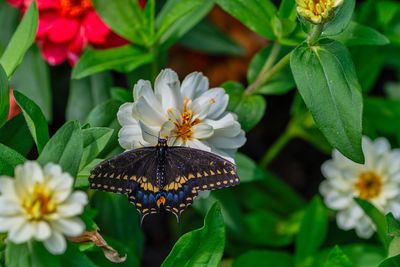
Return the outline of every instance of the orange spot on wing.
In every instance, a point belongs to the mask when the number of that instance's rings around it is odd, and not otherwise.
[[[156,203],[159,208],[161,204],[165,204],[166,200],[164,196],[160,196],[157,200]]]

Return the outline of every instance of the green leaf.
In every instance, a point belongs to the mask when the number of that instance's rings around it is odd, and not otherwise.
[[[340,246],[335,246],[330,252],[327,259],[325,264],[324,267],[353,267],[355,266],[339,247]]]
[[[275,37],[271,25],[271,21],[274,16],[276,12],[276,8],[272,2],[268,0],[216,0],[216,3],[223,9],[231,15],[237,19],[249,28],[264,37],[271,40],[275,39]]]
[[[132,91],[130,91],[124,88],[114,87],[111,90],[111,97],[114,101],[115,100],[123,102],[133,102],[133,98]]]
[[[355,22],[350,22],[349,26],[339,35],[332,37],[336,40],[341,42],[347,46],[370,45],[385,45],[390,43],[389,39],[385,36],[374,29],[366,26],[364,26]]]
[[[120,47],[101,50],[86,50],[80,58],[73,70],[72,75],[72,79],[78,79],[100,72],[108,70],[114,70],[120,72],[130,72],[137,68],[154,60],[154,55],[147,51],[138,47],[131,45],[126,45]]]
[[[398,256],[391,257],[384,260],[379,266],[380,267],[399,267],[400,265],[400,255],[396,255]]]
[[[9,109],[9,92],[8,79],[6,74],[5,71],[1,65],[0,66],[0,127],[2,127],[6,122],[8,117]]]
[[[101,230],[102,235],[105,235],[121,242],[125,245],[136,249],[130,251],[130,253],[134,253],[134,255],[127,254],[128,259],[131,257],[137,257],[142,254],[143,241],[143,234],[140,225],[138,213],[135,208],[127,199],[124,195],[100,192],[96,192],[93,197],[91,203],[93,208],[95,208],[98,212],[95,221]]]
[[[38,25],[38,12],[37,7],[34,1],[27,10],[24,15],[21,22],[18,27],[8,45],[1,58],[0,59],[0,63],[3,67],[9,79],[20,63],[21,63],[26,52],[33,43],[34,41]]]
[[[42,152],[39,156],[38,160],[41,165],[52,162],[61,165],[63,171],[71,174],[75,178],[78,171],[82,156],[83,150],[82,138],[79,123],[76,121],[70,121],[63,125],[54,135],[47,143]]]
[[[247,132],[251,130],[262,118],[264,115],[266,107],[266,101],[262,96],[258,95],[248,95],[245,91],[242,85],[238,83],[227,82],[222,85],[226,91],[229,96],[229,102],[227,110],[234,112],[238,115],[238,119],[243,129]]]
[[[88,178],[90,175],[91,170],[103,161],[102,159],[94,159],[92,161],[82,168],[80,168],[80,170],[78,174],[77,175],[74,186],[76,188],[86,188],[89,186],[89,182]]]
[[[86,267],[97,267],[97,265],[92,262],[83,252],[79,250],[77,246],[69,243],[66,251],[60,258],[62,261],[62,265],[66,267],[79,267],[77,266]],[[53,265],[49,265],[47,266],[51,266]]]
[[[324,25],[324,29],[322,35],[323,36],[331,36],[336,35],[340,33],[345,30],[346,26],[347,27],[351,20],[355,6],[355,0],[345,0],[342,4],[335,12],[333,19]]]
[[[264,173],[263,171],[254,161],[244,154],[240,153],[236,153],[235,158],[237,169],[238,175],[240,178],[241,183],[245,182],[249,182],[258,180],[262,180],[264,177]]]
[[[48,121],[50,121],[52,117],[52,95],[50,83],[50,76],[49,67],[42,58],[41,53],[37,46],[32,46],[27,52],[22,63],[14,73],[11,82],[10,80],[11,87],[19,91],[36,103],[41,109]]]
[[[333,41],[325,40],[318,46],[309,47],[306,43],[298,47],[292,53],[290,65],[299,91],[305,103],[312,114],[317,126],[327,139],[330,144],[348,158],[358,163],[364,163],[364,158],[361,147],[362,115],[362,109],[363,105],[361,91],[350,55],[345,47],[337,41]]]
[[[18,165],[23,164],[26,160],[26,159],[16,151],[0,143],[0,173],[5,175],[12,176],[14,173],[14,168]]]
[[[169,0],[163,7],[157,17],[156,22],[157,33],[156,40],[162,44],[162,49],[165,50],[174,44],[179,39],[202,20],[207,15],[214,5],[214,0]]]
[[[287,18],[293,20],[295,20],[297,15],[296,8],[296,4],[295,0],[282,0],[280,6],[279,5],[278,15],[283,18]]]
[[[198,265],[216,267],[221,260],[225,244],[225,226],[223,217],[221,213],[221,209],[218,204],[214,204],[206,215],[204,225],[203,227],[185,234],[177,241],[172,250],[165,260],[162,265],[163,267],[172,266],[200,266]]]
[[[2,28],[0,36],[0,55],[3,53],[16,28],[18,24],[20,21],[20,10],[13,7],[7,3],[8,2],[3,0],[1,1],[0,2],[0,25],[2,25]]]
[[[304,217],[301,223],[300,230],[297,236],[296,241],[296,252],[295,257],[297,262],[299,266],[307,266],[307,263],[312,262],[315,254],[323,242],[326,236],[328,227],[328,214],[327,210],[319,197],[315,197],[308,206],[305,211]]]
[[[258,210],[258,211],[247,213],[244,218],[245,224],[245,230],[241,239],[245,240],[248,243],[259,246],[282,247],[290,244],[293,242],[294,236],[298,229],[298,222],[293,223],[288,219],[284,219],[279,215],[273,212],[266,210]]]
[[[290,267],[294,266],[293,257],[288,253],[279,251],[265,250],[251,250],[241,255],[236,259],[232,265],[232,267],[242,267],[265,266],[271,266],[272,262],[274,267]]]
[[[358,198],[354,199],[357,203],[364,211],[372,221],[375,224],[379,238],[386,249],[387,247],[388,249],[391,238],[387,235],[388,231],[386,220],[385,216],[375,207],[372,204],[365,200]]]
[[[364,118],[364,131],[371,135],[381,135],[383,134],[389,136],[391,135],[398,136],[398,140],[400,140],[400,126],[397,122],[399,121],[400,117],[400,100],[394,100],[375,98],[370,97],[365,99]]]
[[[83,152],[80,167],[79,169],[81,169],[97,157],[97,156],[106,146],[112,135],[114,130],[109,128],[93,127],[95,128],[84,129],[82,130],[83,148]]]
[[[0,142],[15,150],[22,155],[26,156],[31,149],[33,144],[33,140],[30,133],[29,129],[22,114],[19,114],[12,119],[7,122],[0,130]]]
[[[14,96],[16,101],[18,105],[21,109],[29,129],[33,138],[35,142],[39,153],[42,151],[49,139],[48,127],[46,119],[43,114],[40,108],[31,100],[18,91],[14,91]]]
[[[143,31],[145,30],[143,27],[144,22],[144,18],[139,6],[137,0],[115,0],[111,1],[107,0],[92,0],[93,4],[97,12],[105,23],[116,33],[129,40],[137,44],[142,45],[146,43],[146,37]]]
[[[81,123],[85,121],[88,115],[93,108],[109,99],[110,95],[110,89],[112,85],[112,76],[108,73],[100,73],[102,74],[97,74],[78,80],[73,80],[71,81],[69,97],[67,106],[66,115],[67,120],[79,120]]]
[[[122,150],[118,143],[118,133],[121,127],[120,126],[117,119],[117,113],[120,107],[123,103],[119,101],[115,100],[109,100],[95,107],[90,113],[88,117],[87,122],[93,127],[105,127],[110,128],[114,130],[113,134],[109,142],[99,156],[101,158],[107,158],[115,154],[122,152]]]
[[[222,55],[243,55],[245,51],[241,46],[234,41],[222,31],[217,28],[214,24],[207,20],[204,20],[198,24],[179,41],[179,44],[187,48],[202,52],[209,54]]]
[[[388,235],[394,237],[400,237],[400,221],[396,220],[396,219],[392,213],[388,213],[385,217],[386,217],[386,219],[388,230]],[[399,252],[400,254],[400,251]]]
[[[32,262],[31,261],[29,248],[27,243],[17,245],[9,241],[6,247],[5,258],[6,266],[9,267],[27,267],[32,266]]]
[[[47,266],[56,267],[61,267],[61,264],[60,257],[52,254],[47,250],[41,242],[32,241],[29,245],[31,261],[31,266],[38,267],[49,267]]]

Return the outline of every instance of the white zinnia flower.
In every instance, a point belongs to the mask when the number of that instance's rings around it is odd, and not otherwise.
[[[363,137],[362,142],[362,146],[365,158],[365,164],[361,165],[350,160],[345,157],[336,150],[333,151],[333,159],[325,162],[321,168],[323,174],[327,179],[320,184],[320,191],[324,198],[326,205],[330,208],[338,211],[336,219],[338,226],[342,229],[347,230],[355,228],[357,235],[364,238],[369,238],[375,232],[375,227],[372,222],[354,200],[355,196],[369,201],[384,213],[392,212],[396,218],[400,218],[400,149],[392,150],[388,141],[384,138],[379,138],[372,142],[368,137]]]
[[[208,90],[209,86],[208,79],[199,72],[193,72],[184,79],[181,86],[177,73],[169,69],[164,69],[156,78],[154,92],[149,81],[140,80],[135,84],[133,92],[134,103],[126,103],[121,106],[118,113],[118,119],[122,127],[119,133],[119,142],[122,147],[128,150],[139,147],[156,145],[160,132],[170,137],[167,144],[171,145],[191,147],[215,153],[232,161],[236,150],[244,144],[246,140],[244,133],[234,113],[226,112],[229,97],[222,88],[213,88]]]
[[[66,241],[63,235],[72,237],[82,234],[85,228],[84,223],[77,216],[83,212],[84,206],[88,201],[85,192],[72,192],[73,183],[73,179],[68,173],[62,172],[61,166],[49,163],[42,169],[38,163],[28,160],[25,164],[15,167],[15,179],[5,176],[0,176],[0,232],[8,232],[8,240],[14,243],[19,244],[24,243],[32,239],[43,242],[46,248],[53,254],[61,254],[65,252],[66,248]]]

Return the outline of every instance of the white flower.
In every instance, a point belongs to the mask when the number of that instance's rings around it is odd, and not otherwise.
[[[122,127],[119,133],[119,144],[127,150],[139,147],[157,145],[157,136],[169,136],[168,145],[187,146],[215,153],[232,161],[236,150],[244,144],[246,140],[244,132],[233,113],[226,112],[229,98],[222,87],[209,89],[208,79],[200,73],[194,72],[188,75],[181,84],[176,73],[168,68],[160,72],[156,79],[153,92],[150,81],[140,80],[135,84],[133,92],[134,98],[134,103],[126,103],[121,106],[118,113],[118,119]]]
[[[338,226],[342,229],[347,230],[355,228],[357,235],[364,238],[369,238],[375,232],[375,227],[370,219],[356,203],[353,198],[358,197],[369,201],[384,213],[392,212],[396,218],[400,218],[400,149],[391,150],[389,142],[384,138],[379,138],[372,142],[368,137],[363,137],[362,146],[365,158],[365,165],[358,164],[348,159],[335,150],[332,155],[333,159],[325,162],[321,168],[323,174],[327,179],[320,184],[320,191],[324,198],[326,205],[330,208],[338,211],[336,219]]]
[[[32,239],[43,242],[46,248],[53,254],[61,254],[65,252],[66,248],[66,241],[64,235],[72,237],[82,234],[85,228],[84,223],[77,216],[83,212],[84,205],[88,202],[86,194],[82,192],[72,192],[73,182],[73,178],[67,173],[63,172],[60,166],[50,163],[42,169],[38,163],[28,160],[25,164],[15,167],[15,178],[4,176],[0,176],[0,232],[8,232],[8,240],[14,243],[19,244],[24,243]]]

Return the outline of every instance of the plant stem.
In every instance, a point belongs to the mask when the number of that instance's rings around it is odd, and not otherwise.
[[[315,26],[314,24],[310,32],[308,33],[307,42],[310,45],[314,45],[318,40],[322,33],[324,24],[316,24]]]
[[[268,71],[262,72],[260,73],[255,82],[250,85],[246,90],[246,94],[251,94],[257,91],[262,85],[266,83],[271,79],[289,63],[290,59],[290,54],[292,53],[289,53],[282,58],[281,58],[279,62],[275,64],[272,68],[268,69]]]
[[[287,144],[293,137],[293,136],[290,130],[290,123],[289,126],[285,131],[276,141],[266,152],[261,159],[259,163],[262,168],[266,169],[268,165],[272,162],[279,153]]]
[[[270,70],[279,54],[281,47],[278,43],[273,43],[271,51],[260,72],[255,81],[247,87],[246,92],[249,94],[253,93],[258,87],[262,85],[263,79],[263,77],[267,75],[269,70]]]

